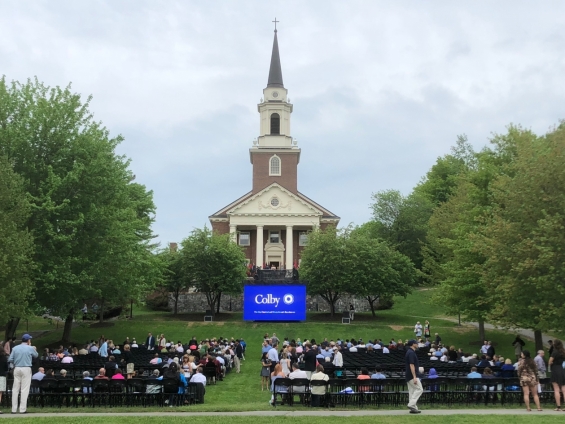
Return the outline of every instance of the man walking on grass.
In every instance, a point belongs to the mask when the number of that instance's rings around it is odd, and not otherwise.
[[[417,402],[423,392],[422,384],[419,378],[419,363],[418,358],[415,352],[417,348],[417,342],[414,340],[409,340],[406,345],[408,347],[405,359],[405,378],[407,383],[409,395],[409,401],[407,406],[410,411],[410,413],[415,414],[421,413],[417,406]]]

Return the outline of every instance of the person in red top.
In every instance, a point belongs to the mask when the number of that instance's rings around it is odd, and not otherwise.
[[[358,380],[366,380],[370,379],[370,377],[369,372],[367,368],[362,368],[361,371],[361,375],[360,373],[357,377]],[[369,390],[368,386],[359,386],[359,391],[361,392],[365,392]]]
[[[101,380],[99,379],[105,380],[109,380],[109,379],[106,375],[105,376],[106,372],[105,368],[100,368],[99,370],[99,374],[93,379],[96,379]]]

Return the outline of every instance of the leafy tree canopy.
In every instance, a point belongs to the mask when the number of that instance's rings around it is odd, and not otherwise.
[[[210,310],[214,313],[223,293],[230,294],[240,294],[243,290],[243,284],[247,274],[247,269],[245,265],[245,256],[242,249],[233,241],[230,234],[221,234],[214,233],[206,227],[202,229],[195,229],[181,244],[182,248],[180,252],[183,276],[196,290],[205,294]]]

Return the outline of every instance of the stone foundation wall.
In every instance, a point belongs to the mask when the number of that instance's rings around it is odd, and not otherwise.
[[[187,293],[183,293],[179,296],[178,307],[178,313],[184,313],[205,312],[208,308],[205,294],[194,292]],[[348,310],[350,303],[354,305],[356,312],[365,312],[370,311],[370,306],[367,300],[361,297],[343,295],[336,303],[336,312]],[[243,295],[236,296],[222,295],[220,306],[220,312],[241,312],[243,309]],[[307,296],[307,311],[324,312],[330,312],[329,304],[319,296]],[[174,306],[174,299],[172,295],[169,295],[169,307],[172,312]],[[375,307],[378,303],[379,302],[375,302]]]

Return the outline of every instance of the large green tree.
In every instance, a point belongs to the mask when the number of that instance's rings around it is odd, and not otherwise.
[[[352,255],[352,260],[356,265],[349,271],[348,280],[350,281],[349,286],[356,287],[355,291],[348,290],[350,294],[364,296],[369,303],[373,317],[375,314],[375,303],[380,300],[390,298],[394,296],[405,296],[410,293],[416,282],[417,276],[417,271],[408,257],[392,248],[386,243],[373,238],[362,229],[356,229],[352,234],[347,244],[348,255]]]
[[[353,256],[347,253],[347,245],[351,232],[351,228],[337,229],[332,225],[323,230],[310,231],[308,238],[308,244],[302,252],[300,269],[301,279],[305,280],[308,294],[321,296],[329,305],[331,316],[334,316],[337,302],[344,293],[354,291],[349,278],[349,273],[356,264],[352,261]]]
[[[218,234],[205,227],[201,229],[195,229],[181,244],[180,258],[184,277],[189,282],[188,284],[206,296],[208,306],[213,315],[218,311],[222,294],[241,294],[243,290],[243,284],[247,274],[247,269],[245,265],[245,256],[242,249],[232,239],[230,234]]]
[[[129,168],[129,161],[114,151],[122,140],[120,136],[111,138],[107,129],[94,120],[89,109],[90,97],[84,101],[69,88],[50,88],[35,80],[21,84],[16,82],[8,83],[3,77],[0,81],[0,152],[6,155],[14,165],[14,170],[23,177],[25,190],[31,200],[31,214],[26,223],[33,236],[35,245],[34,262],[35,299],[41,305],[66,319],[63,341],[70,340],[73,316],[86,300],[96,298],[121,302],[126,297],[137,295],[140,288],[146,287],[158,272],[154,272],[150,241],[152,237],[150,226],[154,215],[153,194],[134,182],[134,177]]]
[[[160,252],[159,253],[159,258],[163,263],[164,269],[162,285],[162,289],[169,293],[171,293],[174,299],[173,312],[176,316],[178,313],[178,302],[181,292],[189,287],[190,283],[183,271],[182,257],[179,251],[175,248],[169,247]]]
[[[532,134],[517,127],[510,126],[506,134],[496,135],[491,141],[492,147],[484,149],[475,155],[476,159],[475,164],[459,175],[456,186],[448,200],[435,209],[430,221],[427,245],[424,251],[424,269],[432,282],[440,284],[435,296],[437,303],[443,305],[447,313],[459,313],[479,323],[479,338],[484,339],[484,322],[488,318],[493,305],[493,295],[489,292],[483,270],[487,257],[475,248],[473,240],[481,232],[485,218],[491,213],[493,206],[492,190],[493,184],[501,175],[508,175],[512,173],[512,163],[516,155],[516,144],[518,139],[531,139]]]
[[[414,189],[415,192],[425,196],[436,207],[447,201],[457,188],[459,177],[471,170],[476,168],[477,160],[476,155],[466,136],[461,134],[457,139],[456,144],[451,149],[451,153],[437,159],[435,163],[422,180]]]
[[[543,349],[542,331],[560,329],[565,318],[565,221],[565,122],[543,137],[534,137],[529,133],[525,136],[516,138],[516,156],[511,165],[511,172],[502,174],[492,186],[493,210],[480,233],[474,240],[475,247],[486,259],[483,271],[487,289],[495,300],[490,314],[497,322],[510,326],[518,326],[534,330],[536,338],[536,349]]]
[[[413,286],[417,273],[409,258],[392,248],[388,243],[373,237],[368,227],[337,229],[331,226],[323,230],[310,233],[307,247],[302,251],[301,273],[303,278],[307,283],[308,294],[321,296],[329,305],[331,316],[335,314],[337,301],[345,294],[367,297],[373,314],[375,316],[375,304],[377,300],[391,297],[395,295],[407,295]]]
[[[0,322],[8,322],[12,324],[7,327],[6,338],[13,336],[13,325],[15,321],[25,313],[29,295],[33,288],[31,277],[32,269],[33,240],[25,225],[30,213],[30,206],[27,200],[22,178],[14,172],[11,164],[5,156],[0,155],[0,306]]]
[[[402,195],[398,190],[386,190],[373,194],[371,207],[373,212],[373,222],[370,226],[372,234],[382,240],[409,258],[413,262],[417,269],[422,269],[422,244],[425,243],[428,228],[428,222],[433,210],[433,204],[428,197],[416,191],[407,196]]]

